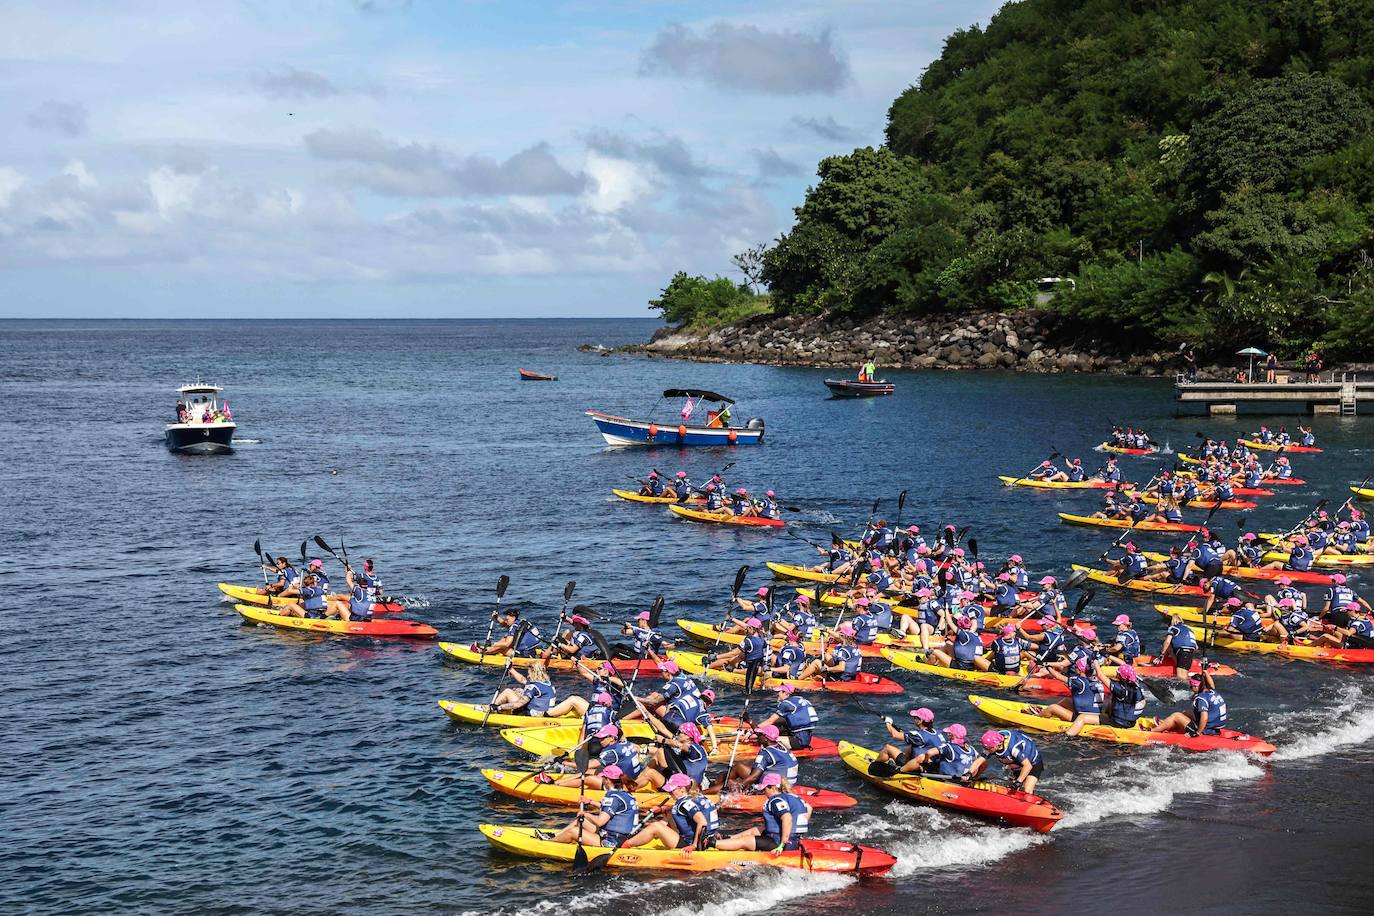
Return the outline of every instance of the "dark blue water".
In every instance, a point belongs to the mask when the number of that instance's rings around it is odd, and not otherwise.
[[[815,819],[817,833],[882,845],[902,858],[890,881],[865,882],[763,871],[728,878],[618,875],[576,881],[561,868],[493,853],[473,827],[478,822],[562,823],[567,814],[508,803],[488,792],[478,766],[521,761],[496,735],[450,725],[434,700],[489,697],[495,674],[444,663],[433,645],[324,638],[242,626],[214,583],[256,579],[252,542],[285,554],[316,532],[377,558],[386,584],[428,602],[412,614],[462,642],[481,635],[497,576],[512,576],[509,597],[538,619],[555,616],[564,581],[577,580],[576,598],[615,618],[666,594],[666,620],[717,616],[735,568],[749,562],[760,585],[764,560],[807,561],[808,549],[784,533],[711,529],[607,494],[650,466],[701,476],[733,460],[732,482],[777,490],[807,538],[860,526],[877,496],[892,513],[897,491],[909,489],[905,521],[971,524],[985,559],[1021,552],[1034,570],[1065,574],[1069,561],[1097,555],[1111,538],[1058,524],[1054,512],[1090,505],[1091,495],[1004,491],[994,475],[1023,472],[1053,448],[1084,456],[1114,422],[1145,424],[1159,440],[1187,447],[1200,427],[1229,437],[1255,422],[1173,418],[1168,383],[1101,378],[895,373],[896,397],[860,402],[827,400],[820,371],[652,361],[575,352],[577,344],[643,340],[653,323],[630,321],[448,322],[11,322],[0,326],[0,538],[7,605],[3,729],[8,775],[0,784],[6,851],[0,862],[0,911],[261,913],[604,912],[860,912],[1095,909],[1274,912],[1317,907],[1367,912],[1374,904],[1367,863],[1374,847],[1366,816],[1374,726],[1367,672],[1228,656],[1244,675],[1224,685],[1237,726],[1281,745],[1272,763],[1044,740],[1049,769],[1042,789],[1067,815],[1049,838],[986,825],[882,797],[830,760],[805,761],[802,780],[859,796],[857,811]],[[741,400],[735,415],[767,418],[768,444],[734,451],[607,451],[582,410],[593,407],[637,415],[667,386],[722,390]],[[1338,500],[1374,467],[1367,420],[1317,420],[1326,455],[1294,458],[1311,488],[1288,488],[1255,513],[1255,529],[1291,523],[1323,494]],[[231,457],[176,457],[160,444],[177,386],[199,375],[225,385],[243,444]],[[877,705],[893,713],[928,703],[945,719],[979,725],[957,687],[902,674],[907,696]],[[880,735],[851,700],[822,697],[823,735],[876,743]],[[1090,614],[1102,620],[1128,609],[1154,644],[1162,629],[1146,603],[1100,592]],[[519,383],[517,366],[559,374],[557,384]],[[1142,478],[1164,460],[1124,459]]]

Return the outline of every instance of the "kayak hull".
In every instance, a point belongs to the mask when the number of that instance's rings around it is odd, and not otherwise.
[[[642,495],[636,491],[632,491],[620,489],[611,489],[614,495],[624,500],[641,503],[662,504],[677,504],[698,505],[706,503],[704,498],[690,498],[684,502],[672,496],[665,496],[659,497]]]
[[[1076,571],[1087,572],[1089,580],[1121,589],[1179,596],[1204,597],[1204,593],[1200,586],[1136,579],[1121,582],[1116,574],[1103,570],[1089,568],[1074,563],[1071,568]]]
[[[752,866],[764,866],[800,869],[810,872],[848,873],[863,878],[879,877],[887,873],[897,861],[893,856],[876,848],[828,840],[801,840],[801,849],[781,853],[740,851],[729,852],[712,849],[699,851],[667,850],[657,841],[645,846],[610,851],[606,863],[607,867],[642,868],[693,872],[732,871]],[[564,862],[574,862],[578,847],[575,843],[556,843],[540,838],[534,828],[487,824],[478,827],[493,847],[515,855]],[[582,847],[590,858],[606,855],[608,851],[597,847]]]
[[[1170,523],[1145,521],[1135,524],[1125,519],[1108,519],[1074,515],[1067,513],[1058,513],[1060,520],[1068,524],[1095,527],[1122,529],[1130,529],[1138,531],[1154,531],[1188,533],[1195,533],[1201,530],[1201,526],[1183,523]]]
[[[1137,448],[1129,448],[1117,446],[1105,442],[1100,444],[1099,448],[1103,451],[1118,454],[1137,456],[1143,456],[1157,453],[1159,450],[1153,447],[1143,449]]]
[[[503,728],[500,733],[501,737],[512,745],[534,755],[560,754],[573,751],[584,737],[580,720],[573,722],[559,721],[549,726],[539,726],[532,718],[529,724]],[[752,738],[752,730],[745,726],[744,730],[718,722],[715,726],[718,742],[714,751],[708,755],[713,762],[728,761],[734,749],[734,738],[737,730],[740,735],[736,759],[751,760],[757,755],[760,746]],[[621,720],[619,724],[625,739],[641,745],[659,737],[652,727],[641,720]],[[813,735],[810,747],[793,749],[792,753],[799,758],[832,757],[838,754],[836,742]]]
[[[1019,827],[1025,827],[1046,834],[1064,817],[1061,810],[1038,796],[988,782],[974,782],[967,786],[954,781],[927,778],[917,775],[901,775],[887,778],[870,775],[867,767],[877,756],[877,752],[845,741],[839,744],[840,759],[866,781],[900,797]]]
[[[324,619],[288,617],[271,613],[264,608],[239,604],[234,606],[246,622],[275,626],[279,628],[346,636],[388,637],[431,639],[438,637],[434,627],[409,620],[393,619],[376,619],[365,622]]]
[[[758,445],[763,441],[764,431],[762,424],[756,428],[725,428],[651,423],[607,414],[589,409],[585,414],[591,417],[608,445],[618,447],[663,445],[668,446],[699,446],[703,447],[745,445]]]
[[[557,381],[557,376],[535,372],[521,368],[518,369],[519,376],[522,381]]]
[[[1111,482],[1099,480],[1093,480],[1077,482],[1065,481],[1049,481],[1030,478],[1016,478],[1009,476],[999,476],[998,479],[1006,486],[1016,486],[1039,489],[1054,489],[1071,490],[1092,489],[1105,490],[1112,489],[1117,485]]]
[[[1239,443],[1251,449],[1274,452],[1293,453],[1322,453],[1323,449],[1314,446],[1288,445],[1280,445],[1276,443],[1265,444],[1256,440],[1240,439]]]
[[[840,398],[860,398],[892,395],[895,391],[895,385],[884,381],[876,382],[860,382],[856,380],[824,379],[824,383],[833,395]]]
[[[672,504],[667,507],[676,515],[682,518],[698,522],[709,523],[726,524],[749,527],[782,527],[786,524],[784,520],[751,516],[736,516],[732,514],[723,512],[711,512],[688,508],[678,504]]]
[[[294,602],[294,598],[281,599],[258,593],[256,588],[223,583],[219,583],[218,587],[224,594],[238,603],[268,608]],[[393,613],[405,610],[404,606],[397,602],[375,602],[373,610],[373,614],[384,613]]]
[[[1016,689],[1056,696],[1067,696],[1070,692],[1065,684],[1051,677],[1033,677],[1026,679],[1023,685],[1021,676],[1001,674],[992,671],[962,670],[927,663],[921,656],[914,652],[885,649],[881,655],[894,665],[902,669],[956,681],[1009,690]]]
[[[502,654],[488,653],[484,655],[467,645],[445,642],[440,642],[437,647],[448,657],[462,662],[502,668],[509,662],[515,667],[528,667],[537,662],[542,662],[548,670],[568,671],[577,669],[576,660],[558,657],[546,659],[535,657],[520,657],[508,658]],[[612,663],[618,673],[633,673],[637,668],[640,674],[654,676],[662,673],[656,660],[613,659]],[[585,659],[582,664],[592,667],[599,666],[603,659]]]
[[[528,728],[544,726],[565,726],[580,727],[581,717],[573,715],[561,717],[536,716],[502,713],[492,713],[488,716],[483,705],[441,699],[436,702],[453,720],[464,724],[481,725],[500,728]]]
[[[1355,486],[1351,486],[1350,489],[1358,498],[1365,500],[1374,500],[1374,488],[1366,488]]]
[[[537,770],[516,770],[482,769],[482,775],[494,789],[510,796],[538,803],[571,808],[578,807],[580,794],[579,786],[562,786],[551,783],[540,783],[534,778]],[[857,800],[847,794],[805,786],[794,786],[791,791],[817,810],[843,810],[857,805]],[[765,796],[761,793],[705,795],[722,810],[755,813],[762,812]],[[641,810],[661,805],[672,799],[666,792],[633,792]],[[599,802],[604,796],[604,791],[587,789],[585,795],[586,800]]]
[[[758,677],[753,685],[755,690],[764,690],[790,683],[797,691],[815,691],[820,690],[838,693],[892,695],[903,693],[903,687],[895,681],[866,672],[861,671],[853,681],[810,679],[803,680]],[[702,655],[694,653],[670,652],[669,656],[681,666],[682,670],[690,674],[698,674],[738,686],[745,686],[744,673],[714,669],[707,669]]]
[[[1314,559],[1313,565],[1318,567],[1337,568],[1356,566],[1374,566],[1374,554],[1325,554]],[[1263,555],[1262,559],[1266,562],[1289,562],[1291,554],[1281,551],[1269,551]]]
[[[1249,567],[1227,566],[1222,568],[1225,575],[1235,578],[1264,581],[1270,581],[1286,576],[1296,583],[1307,584],[1330,584],[1332,580],[1330,574],[1309,571],[1301,572]],[[1169,558],[1166,554],[1154,552],[1142,552],[1143,556],[1153,562],[1163,562]]]
[[[1184,733],[1152,733],[1146,729],[1157,722],[1154,718],[1147,717],[1140,720],[1141,728],[1118,728],[1106,725],[1087,725],[1078,736],[1117,744],[1140,746],[1152,744],[1173,745],[1189,751],[1229,750],[1266,755],[1272,754],[1276,749],[1272,744],[1234,730],[1224,729],[1220,734],[1191,736]],[[967,698],[979,712],[992,721],[1014,725],[1027,730],[1053,734],[1066,732],[1070,725],[1069,721],[1037,715],[1040,706],[973,695]]]
[[[743,643],[744,635],[739,633],[720,632],[713,623],[679,619],[677,623],[688,635],[698,640],[735,646]],[[869,645],[858,645],[860,652],[866,657],[881,657],[885,649],[912,649],[919,648],[919,642],[909,638],[901,640],[894,639],[888,634],[879,634],[875,642]],[[806,651],[813,654],[821,650],[821,642],[809,639],[801,644]],[[770,645],[775,648],[781,646],[784,641],[783,637],[775,636],[770,639]],[[931,645],[939,646],[944,644],[942,639],[931,640]]]
[[[1351,649],[1315,645],[1309,642],[1305,642],[1288,645],[1274,641],[1250,641],[1216,633],[1213,628],[1198,625],[1202,621],[1195,618],[1189,624],[1199,642],[1207,641],[1219,648],[1235,651],[1309,661],[1336,664],[1374,664],[1374,649]],[[1166,606],[1160,606],[1156,609],[1165,614],[1175,613],[1173,609],[1166,610]]]

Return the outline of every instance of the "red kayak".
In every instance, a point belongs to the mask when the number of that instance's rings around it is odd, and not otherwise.
[[[531,371],[520,368],[518,370],[521,381],[553,381],[558,380],[556,376]]]
[[[1261,482],[1267,486],[1278,485],[1304,485],[1308,482],[1305,479],[1295,478],[1280,479],[1275,478],[1271,479],[1265,479]]]
[[[1275,495],[1274,491],[1260,488],[1238,487],[1232,487],[1233,494],[1237,496],[1245,496],[1258,497]]]

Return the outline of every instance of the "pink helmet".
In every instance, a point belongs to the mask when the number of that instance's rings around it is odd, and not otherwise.
[[[1226,602],[1228,607],[1238,607],[1242,606],[1242,601],[1239,597],[1231,596]]]
[[[1047,468],[1054,466],[1050,460],[1046,460],[1041,462],[1041,467],[1045,467]]]
[[[692,722],[685,722],[679,726],[678,730],[680,734],[687,736],[691,741],[698,741],[702,738],[702,733],[696,724]]]
[[[922,707],[910,711],[909,715],[917,720],[928,723],[933,723],[935,717],[933,711],[926,707]]]
[[[1022,557],[1018,554],[1014,554],[1009,557],[1009,562],[1014,563],[1020,563],[1024,562]]]
[[[967,737],[967,730],[962,724],[954,723],[943,729],[944,733],[948,735],[957,742],[963,743]]]
[[[967,615],[960,615],[956,621],[957,626],[961,628],[968,628],[972,626],[973,622],[971,618]]]
[[[763,725],[754,730],[757,735],[769,741],[776,741],[780,735],[779,729],[773,725]]]
[[[598,739],[611,737],[615,737],[619,735],[619,728],[616,724],[612,723],[604,726],[595,733],[594,737]]]
[[[1009,573],[1004,572],[1000,573],[996,576],[996,580],[1000,582],[1006,582],[1010,581],[1012,577]]]
[[[961,600],[969,601],[977,597],[976,593],[967,590],[960,592],[959,596]]]
[[[744,621],[744,625],[748,628],[758,628],[762,627],[762,621],[756,617],[750,617]]]
[[[1293,538],[1294,543],[1301,545],[1307,545],[1309,541],[1306,535],[1298,535]]]
[[[1331,576],[1333,582],[1339,585],[1343,585],[1347,581],[1344,575],[1340,573],[1336,573]]]
[[[666,780],[663,787],[663,790],[670,793],[679,789],[684,789],[692,784],[691,778],[685,774],[681,773],[676,773]]]
[[[965,551],[961,548],[955,548],[953,552],[953,556],[957,557],[961,557],[965,556]]]
[[[801,640],[802,635],[799,629],[794,626],[787,630],[784,638],[790,642],[799,643]]]
[[[1360,606],[1358,602],[1352,601],[1345,604],[1345,609],[1351,611],[1356,611],[1360,610]]]
[[[747,489],[741,487],[737,489],[737,495],[744,496],[748,495]]]
[[[709,702],[715,702],[716,694],[713,688],[708,688],[702,691],[702,697]]]
[[[774,691],[784,695],[791,695],[796,690],[793,684],[784,682],[772,688]]]
[[[847,622],[840,625],[838,632],[842,635],[848,637],[852,637],[856,634],[853,626]]]
[[[596,693],[592,698],[593,702],[600,705],[610,705],[613,701],[613,699],[609,693],[604,691]]]
[[[774,772],[770,772],[763,775],[759,782],[760,786],[766,788],[780,785],[782,781],[782,776],[778,773]]]
[[[1292,584],[1292,580],[1291,577],[1285,576],[1280,576],[1275,580],[1279,585],[1284,586]]]
[[[649,479],[657,479],[659,475],[658,475],[656,471],[650,471],[652,472],[648,475]]]
[[[1080,657],[1074,660],[1074,669],[1080,673],[1086,673],[1088,665],[1086,658]]]
[[[866,607],[870,605],[870,600],[866,597],[859,597],[855,602],[856,606]]]
[[[1096,630],[1091,627],[1082,627],[1077,631],[1077,635],[1082,638],[1089,640],[1096,640],[1097,636]]]
[[[769,594],[770,590],[767,586],[763,586],[758,588],[756,594],[760,597],[764,597]]]
[[[775,492],[770,489],[766,491],[766,496],[771,498],[775,497]]]
[[[919,533],[921,529],[918,525],[911,525],[906,529],[908,533],[912,533],[914,534]]]
[[[1045,576],[1038,582],[1043,586],[1053,586],[1057,584],[1057,580],[1052,576]]]
[[[986,750],[995,752],[1000,749],[1006,736],[1000,732],[993,730],[989,730],[984,733],[981,739],[981,743]]]
[[[570,619],[570,623],[576,626],[585,627],[590,625],[588,619],[580,615],[574,614]]]
[[[915,592],[915,597],[929,597],[933,595],[932,589],[927,588],[921,588]]]
[[[651,619],[650,613],[646,611],[636,614],[636,620],[647,621]]]
[[[1008,623],[1003,625],[1002,629],[1002,633],[1008,636],[1013,635],[1016,631],[1015,625]]]
[[[677,478],[682,479],[686,478],[687,474],[683,471],[679,471],[675,474]]]
[[[1136,679],[1136,672],[1134,666],[1128,663],[1124,663],[1118,667],[1117,672],[1120,678],[1129,682],[1134,682]]]
[[[675,661],[667,660],[661,663],[659,667],[665,673],[672,675],[678,674],[681,670],[679,665]]]
[[[1129,627],[1131,623],[1129,616],[1125,614],[1120,614],[1113,620],[1113,625],[1118,627],[1123,626]]]
[[[613,764],[603,768],[599,774],[606,779],[615,780],[620,779],[624,775],[622,769],[617,765]]]

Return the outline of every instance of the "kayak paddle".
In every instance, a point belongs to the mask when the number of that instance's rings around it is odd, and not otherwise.
[[[495,622],[499,614],[500,603],[510,583],[509,576],[504,574],[499,577],[496,588],[496,606],[491,613],[488,630],[484,640],[479,661],[485,656],[487,649],[490,645]],[[511,648],[515,648],[514,642]]]
[[[1037,469],[1043,465],[1043,461],[1039,462],[1024,474],[1010,483],[1003,484],[1006,487],[1012,487],[1027,479]],[[1053,450],[1050,455],[1046,460],[1052,461],[1063,456],[1058,450]]]

